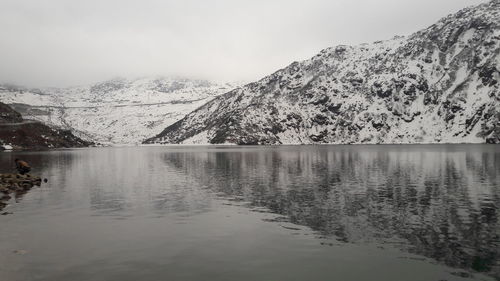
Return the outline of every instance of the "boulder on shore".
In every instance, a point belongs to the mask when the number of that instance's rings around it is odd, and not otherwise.
[[[35,186],[40,186],[42,181],[40,177],[29,175],[31,174],[20,175],[22,174],[0,174],[0,210],[1,210],[8,205],[4,202],[11,198],[10,194],[14,193],[17,195],[25,193]]]

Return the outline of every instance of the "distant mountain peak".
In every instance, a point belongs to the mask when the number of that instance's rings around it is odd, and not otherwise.
[[[227,83],[222,84],[204,80],[172,77],[161,77],[157,76],[132,79],[120,78],[115,78],[85,86],[62,88],[49,88],[38,90],[16,88],[12,87],[8,89],[0,87],[0,99],[9,104],[22,113],[25,117],[41,121],[53,126],[71,130],[77,135],[85,139],[105,144],[130,144],[139,143],[152,135],[159,133],[164,127],[173,123],[204,103],[219,95],[229,91],[238,85]]]

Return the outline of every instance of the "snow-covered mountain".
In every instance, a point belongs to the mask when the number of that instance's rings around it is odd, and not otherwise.
[[[500,0],[495,0],[473,7],[464,9],[455,14],[448,16],[426,29],[407,37],[396,37],[390,40],[355,46],[341,46],[325,49],[309,60],[294,63],[256,82],[234,90],[216,98],[167,128],[160,134],[145,143],[185,143],[287,144],[338,143],[500,143]]]
[[[22,113],[24,118],[38,120],[50,125],[71,130],[74,134],[86,139],[105,144],[125,144],[140,143],[145,139],[159,133],[162,129],[180,119],[190,112],[213,98],[234,88],[235,84],[223,83],[218,84],[206,81],[175,78],[145,78],[136,80],[116,79],[89,86],[67,88],[27,89],[5,85],[0,87],[0,101],[8,104],[18,111]]]

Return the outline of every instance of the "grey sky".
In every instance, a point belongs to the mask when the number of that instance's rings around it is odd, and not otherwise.
[[[468,6],[480,3],[485,0],[265,0],[108,0],[89,0],[81,1],[59,0],[0,0],[0,82],[7,82],[30,86],[64,86],[90,83],[119,76],[132,77],[155,75],[175,75],[222,80],[256,80],[296,60],[308,59],[323,48],[340,44],[355,44],[391,38],[395,35],[407,35],[426,27],[446,15]]]

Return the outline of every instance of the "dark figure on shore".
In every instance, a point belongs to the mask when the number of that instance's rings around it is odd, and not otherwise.
[[[22,175],[26,174],[30,172],[31,168],[28,164],[27,162],[17,159],[15,159],[16,168],[18,172]]]

